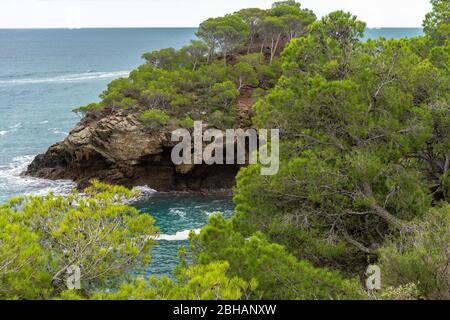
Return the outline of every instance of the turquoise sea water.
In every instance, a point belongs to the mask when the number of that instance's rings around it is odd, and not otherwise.
[[[374,39],[380,37],[398,39],[405,37],[414,37],[423,35],[423,30],[420,28],[368,28],[365,33],[365,39]]]
[[[0,203],[18,194],[44,194],[50,191],[64,193],[72,187],[72,183],[68,181],[53,182],[40,179],[24,178],[19,175],[37,154],[44,152],[50,145],[63,139],[79,119],[71,110],[75,107],[99,100],[98,96],[112,79],[128,75],[129,71],[142,63],[141,57],[142,53],[167,47],[179,48],[193,39],[196,28],[166,28],[164,29],[93,29],[71,30],[0,30]],[[154,261],[146,273],[167,274],[177,262],[176,254],[178,245],[184,244],[189,229],[196,229],[205,224],[210,214],[216,211],[224,211],[228,217],[233,213],[233,204],[229,198],[206,197],[154,193],[145,203],[139,203],[139,208],[154,215],[164,235],[153,253]],[[371,38],[382,36],[389,38],[410,37],[422,34],[421,29],[368,29],[366,37]]]
[[[151,214],[156,220],[161,232],[160,240],[156,242],[156,246],[152,250],[152,254],[153,260],[149,267],[137,273],[144,275],[165,275],[170,274],[173,268],[179,262],[177,254],[178,248],[183,245],[187,245],[190,230],[198,231],[203,226],[207,223],[209,217],[213,214],[218,212],[222,213],[225,217],[231,217],[234,212],[234,206],[230,198],[225,196],[210,196],[164,193],[157,193],[151,195],[149,199],[136,205],[142,212]]]

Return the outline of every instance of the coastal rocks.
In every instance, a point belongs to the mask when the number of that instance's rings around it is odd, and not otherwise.
[[[229,165],[185,165],[175,166],[171,160],[171,150],[175,143],[171,141],[171,131],[168,127],[155,132],[148,132],[133,114],[126,114],[118,112],[114,112],[100,117],[85,117],[70,133],[65,140],[50,147],[46,153],[37,156],[24,174],[31,176],[55,180],[68,179],[75,181],[80,188],[86,186],[91,179],[97,178],[104,182],[123,185],[130,187],[146,185],[159,191],[211,191],[227,189],[231,189],[234,185],[239,166]]]

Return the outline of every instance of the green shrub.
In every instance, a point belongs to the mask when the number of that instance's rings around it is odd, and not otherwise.
[[[365,295],[357,279],[347,279],[337,272],[322,268],[316,268],[307,261],[298,260],[290,254],[280,245],[268,242],[260,232],[246,238],[234,228],[234,219],[226,220],[220,215],[213,215],[210,219],[208,225],[202,229],[199,235],[191,234],[191,246],[195,264],[207,265],[215,261],[227,261],[229,264],[228,277],[237,276],[248,282],[252,281],[257,283],[257,287],[248,298],[255,299],[361,299]]]
[[[263,97],[267,94],[267,90],[265,90],[261,88],[258,88],[254,90],[252,94],[252,97],[258,99]]]
[[[157,109],[152,109],[145,111],[139,118],[139,119],[147,128],[154,129],[158,128],[165,125],[169,122],[170,118],[164,111]]]
[[[186,128],[193,128],[194,126],[194,120],[187,115],[181,120],[179,120],[179,124],[183,127]]]
[[[237,277],[230,278],[226,274],[229,268],[228,262],[215,262],[208,265],[197,265],[181,270],[176,280],[165,277],[161,278],[152,277],[148,281],[141,277],[136,279],[133,283],[121,285],[118,291],[110,293],[101,293],[94,296],[93,299],[97,300],[203,300],[237,300],[243,298],[256,287],[256,283],[249,283]],[[72,299],[76,299],[76,297],[68,297]]]
[[[450,280],[448,272],[450,265],[449,257],[450,229],[450,205],[447,204],[439,208],[432,209],[425,215],[424,220],[416,226],[414,232],[408,235],[404,235],[401,240],[394,240],[380,250],[380,267],[383,274],[382,279],[386,286],[402,286],[411,283],[416,283],[420,294],[425,297],[435,299],[450,299]]]
[[[86,113],[92,110],[101,109],[105,107],[105,105],[101,102],[99,103],[92,103],[85,106],[82,106],[72,110],[73,112],[78,113]]]
[[[226,113],[222,111],[218,110],[216,110],[209,115],[206,121],[207,121],[210,126],[220,129],[234,128],[236,126],[237,120],[236,122],[237,116],[233,113]]]
[[[119,101],[118,101],[112,104],[113,107],[116,107],[122,109],[128,109],[133,108],[138,105],[138,101],[134,99],[126,97]]]
[[[417,285],[413,283],[409,283],[411,284],[402,285],[398,287],[391,287],[383,288],[382,290],[373,292],[369,294],[369,299],[374,300],[398,300],[402,301],[409,300],[417,300],[421,298],[419,289]]]
[[[81,289],[76,292],[84,297],[103,289],[114,287],[128,278],[128,272],[150,264],[150,249],[153,242],[151,238],[159,232],[154,226],[154,219],[149,215],[141,215],[138,210],[123,203],[128,202],[138,194],[123,187],[107,185],[94,181],[92,186],[81,193],[75,191],[66,197],[57,196],[50,194],[45,197],[24,197],[13,199],[0,206],[0,299],[50,299],[58,296],[60,292],[67,289],[66,280],[69,266],[78,266],[80,270]]]

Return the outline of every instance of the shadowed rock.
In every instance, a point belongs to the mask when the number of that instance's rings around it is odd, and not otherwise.
[[[91,179],[97,178],[104,182],[123,185],[129,187],[146,185],[159,191],[214,191],[224,189],[231,189],[235,183],[235,177],[239,169],[238,165],[187,165],[175,166],[171,160],[171,150],[176,143],[171,142],[171,133],[174,128],[166,127],[160,130],[151,132],[141,125],[135,115],[118,112],[105,113],[100,116],[92,114],[85,117],[70,133],[65,140],[50,147],[46,153],[37,156],[24,174],[31,176],[55,180],[60,179],[69,179],[75,181],[80,188],[86,187]]]

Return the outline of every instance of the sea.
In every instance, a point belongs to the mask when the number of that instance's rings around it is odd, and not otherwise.
[[[37,154],[45,152],[49,146],[64,139],[70,130],[81,118],[71,110],[79,106],[98,101],[100,93],[105,90],[109,82],[120,77],[126,77],[130,71],[143,63],[142,53],[168,47],[179,48],[195,38],[196,28],[131,28],[120,29],[0,29],[0,204],[15,196],[26,195],[65,194],[74,187],[72,181],[52,181],[20,176]],[[147,188],[150,194],[146,200],[136,204],[143,214],[152,214],[161,230],[161,236],[152,250],[152,264],[141,273],[148,275],[169,275],[178,262],[177,253],[180,246],[186,245],[189,231],[201,229],[212,213],[221,212],[228,217],[233,214],[234,206],[230,197],[220,196],[203,196],[188,194],[161,193]],[[422,35],[422,28],[381,28],[367,30],[365,39],[381,37],[392,38],[410,37]]]

